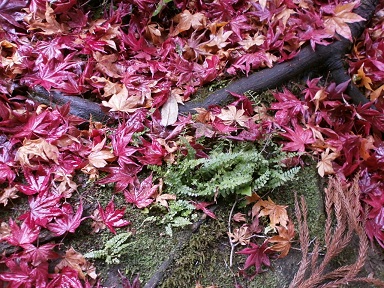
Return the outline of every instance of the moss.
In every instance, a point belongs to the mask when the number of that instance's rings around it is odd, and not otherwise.
[[[230,208],[226,204],[225,207],[221,206],[219,211],[216,210],[217,220],[210,220],[201,226],[197,233],[193,234],[186,246],[184,246],[168,272],[166,278],[163,282],[160,287],[166,288],[177,287],[193,287],[198,282],[204,285],[218,284],[222,287],[233,287],[233,277],[232,273],[226,266],[226,262],[230,252],[228,246],[226,234],[227,228],[226,224],[227,214]]]
[[[317,238],[323,239],[324,235],[324,228],[326,216],[324,212],[323,196],[323,192],[325,185],[325,181],[318,174],[314,163],[301,169],[297,175],[295,180],[291,181],[284,186],[278,189],[269,195],[277,203],[281,205],[287,205],[292,219],[294,219],[294,193],[296,192],[299,197],[304,196],[308,209],[308,224],[311,235],[316,235]]]

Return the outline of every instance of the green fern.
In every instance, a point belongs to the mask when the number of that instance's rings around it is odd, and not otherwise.
[[[84,255],[85,258],[100,259],[105,259],[106,264],[119,264],[120,262],[119,258],[127,252],[126,248],[133,243],[125,243],[132,234],[130,231],[125,233],[121,233],[116,235],[110,239],[106,242],[104,248],[101,250],[92,251],[85,254]]]
[[[210,153],[209,158],[205,158],[195,159],[185,158],[181,160],[175,165],[167,166],[165,170],[157,168],[153,169],[156,173],[157,177],[163,178],[167,190],[182,198],[186,196],[195,196],[212,197],[217,193],[224,197],[242,191],[247,187],[251,187],[254,190],[266,190],[275,188],[293,179],[299,170],[298,166],[289,170],[285,170],[281,160],[293,155],[284,154],[274,143],[270,143],[259,150],[257,145],[237,145],[229,149],[223,145],[219,145]]]

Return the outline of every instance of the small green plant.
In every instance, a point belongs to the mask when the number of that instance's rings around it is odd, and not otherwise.
[[[154,166],[150,167],[154,172],[154,177],[163,179],[166,193],[176,194],[178,200],[170,201],[167,214],[160,219],[161,224],[166,224],[166,233],[171,236],[173,227],[178,227],[190,224],[196,219],[195,207],[187,199],[196,198],[210,201],[215,197],[221,197],[225,198],[231,195],[250,196],[253,191],[269,191],[293,179],[299,171],[299,167],[287,169],[284,164],[284,160],[293,156],[282,151],[280,147],[270,141],[260,144],[235,144],[223,141],[219,141],[207,158],[195,159],[193,151],[186,156],[178,160],[177,164],[165,166]]]
[[[106,264],[119,264],[120,262],[119,258],[123,255],[127,253],[125,248],[126,248],[132,244],[132,242],[126,243],[127,239],[133,234],[130,232],[121,233],[116,235],[107,241],[103,249],[89,252],[84,255],[85,258],[100,259],[105,259]]]
[[[180,197],[189,196],[210,198],[216,195],[226,197],[231,194],[251,195],[251,191],[270,190],[280,186],[294,178],[300,168],[297,167],[286,169],[283,160],[293,156],[281,151],[281,148],[270,142],[261,149],[259,146],[248,144],[237,144],[233,146],[227,147],[221,143],[213,149],[208,158],[193,159],[187,158],[180,160],[177,164],[159,168],[155,168],[158,178],[163,178],[166,190]]]

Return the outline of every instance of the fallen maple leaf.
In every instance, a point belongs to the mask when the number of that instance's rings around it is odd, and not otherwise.
[[[68,267],[78,272],[77,273],[79,278],[84,280],[85,276],[84,272],[87,262],[88,262],[81,253],[75,251],[73,247],[71,247],[71,248],[67,250],[64,257],[55,267],[55,272],[58,273],[64,269],[66,267]],[[81,287],[83,286],[78,286]]]
[[[59,271],[49,283],[46,287],[47,288],[68,287],[72,288],[79,287],[84,287],[79,278],[79,274],[78,271],[68,266],[65,266]]]
[[[357,74],[353,75],[353,81],[356,85],[360,87],[364,86],[366,89],[371,91],[373,90],[371,86],[372,85],[372,81],[370,77],[366,76],[364,69],[364,62],[359,69],[358,68]]]
[[[73,210],[71,205],[66,203],[62,205],[62,215],[58,217],[55,218],[55,223],[50,223],[46,226],[50,231],[54,233],[55,236],[59,236],[63,235],[68,232],[72,233],[76,232],[75,231],[79,226],[81,222],[85,218],[81,218],[83,211],[82,201],[80,203],[76,213],[74,215]]]
[[[187,31],[191,28],[195,29],[193,30],[198,30],[203,28],[206,27],[206,19],[205,15],[199,12],[194,14],[193,14],[188,10],[184,10],[183,12],[175,16],[174,21],[178,24],[175,29],[171,34],[170,32],[170,36],[175,36],[180,33],[186,31]]]
[[[334,152],[330,153],[330,148],[327,148],[326,151],[322,152],[321,156],[321,160],[317,163],[318,172],[321,177],[324,177],[324,175],[334,174],[335,173],[333,169],[332,161],[336,159],[339,155],[339,154]]]
[[[37,138],[39,139],[31,140],[25,139],[23,142],[23,146],[19,148],[16,154],[15,159],[17,161],[23,166],[27,166],[33,168],[37,167],[39,165],[31,164],[31,159],[37,162],[40,161],[48,162],[52,161],[57,164],[59,164],[58,160],[59,156],[59,151],[56,146],[49,143],[43,138]]]
[[[11,187],[4,188],[2,192],[0,192],[0,203],[6,206],[9,200],[11,199],[15,199],[19,197],[19,195],[17,195],[18,190],[15,186]]]
[[[247,225],[243,225],[239,228],[235,228],[233,232],[227,232],[231,242],[234,244],[248,245],[250,241],[252,234],[249,230],[249,226]]]
[[[221,119],[222,119],[225,125],[231,125],[236,123],[244,127],[246,126],[246,122],[251,118],[245,115],[244,116],[245,110],[243,109],[237,109],[235,106],[231,105],[227,107],[229,108],[227,109],[221,109],[221,113],[216,116]]]
[[[118,111],[122,112],[131,113],[137,110],[138,107],[143,104],[142,96],[138,95],[134,95],[130,96],[128,95],[128,91],[125,85],[123,85],[123,87],[120,92],[117,93],[112,95],[112,96],[107,103],[107,101],[102,101],[103,106],[111,108],[110,112],[111,111]]]
[[[269,250],[267,245],[268,241],[266,241],[260,246],[251,242],[249,247],[246,248],[240,251],[236,252],[238,254],[248,255],[243,268],[241,270],[242,273],[245,273],[245,271],[253,266],[255,267],[255,272],[251,275],[247,275],[246,273],[246,276],[252,280],[258,273],[262,272],[262,265],[268,266],[269,268],[270,264],[270,260],[268,254],[270,250]]]
[[[197,202],[191,201],[191,202],[195,207],[196,210],[201,210],[208,216],[214,219],[216,219],[216,215],[213,212],[206,208],[207,207],[215,203],[201,202]]]
[[[48,244],[44,244],[37,247],[31,244],[27,244],[23,245],[24,250],[23,253],[22,257],[31,260],[32,265],[37,266],[47,261],[48,260],[50,260],[58,258],[58,254],[52,250],[59,244],[50,243],[46,243]]]
[[[105,137],[101,142],[97,144],[92,148],[91,152],[88,156],[88,160],[90,165],[97,168],[101,168],[106,166],[107,165],[107,161],[105,160],[111,160],[115,158],[115,156],[111,150],[112,149],[103,149],[106,141]]]
[[[127,202],[135,205],[139,208],[143,208],[148,206],[155,200],[151,198],[150,197],[154,194],[155,194],[158,188],[158,185],[153,185],[152,180],[152,175],[150,175],[140,183],[138,179],[136,177],[135,185],[130,184],[130,189],[128,190],[124,190],[124,195]]]
[[[257,217],[268,216],[270,220],[270,222],[269,226],[274,230],[278,224],[286,228],[289,220],[286,208],[289,206],[276,205],[269,197],[267,201],[263,200],[259,200],[260,204],[259,204],[262,208],[259,213]]]
[[[357,1],[344,4],[341,3],[335,6],[327,5],[321,9],[328,13],[333,15],[331,16],[325,16],[324,24],[328,32],[333,34],[337,33],[348,40],[352,41],[351,31],[347,23],[353,23],[358,22],[366,20],[357,14],[352,12],[357,3]]]
[[[232,218],[235,222],[245,222],[247,221],[245,217],[245,214],[239,212],[235,214],[234,214]]]
[[[38,237],[40,232],[40,227],[36,225],[27,219],[20,224],[22,225],[18,226],[17,224],[14,220],[10,219],[9,224],[10,234],[4,238],[10,244],[14,246],[21,246],[25,244],[30,244],[37,240]]]
[[[290,221],[287,227],[287,228],[280,226],[276,227],[279,234],[272,237],[268,239],[268,242],[273,243],[277,243],[273,245],[269,248],[269,249],[276,252],[280,252],[279,258],[281,258],[285,257],[288,253],[291,247],[291,242],[293,239],[295,235],[294,226],[292,222]]]
[[[310,129],[306,129],[304,130],[300,125],[295,122],[294,122],[293,126],[294,130],[291,129],[285,126],[285,130],[288,132],[281,135],[291,140],[291,142],[285,143],[284,144],[283,150],[287,151],[291,151],[304,152],[306,147],[306,145],[311,144],[315,142],[312,131]]]
[[[106,227],[113,233],[116,234],[115,227],[123,227],[132,223],[126,220],[120,218],[124,217],[125,208],[115,210],[114,202],[113,201],[113,197],[104,210],[99,203],[98,209],[94,213],[91,217],[95,222],[92,224],[93,232],[97,233],[98,232]]]

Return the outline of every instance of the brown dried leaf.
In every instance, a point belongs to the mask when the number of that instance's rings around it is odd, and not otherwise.
[[[246,245],[249,244],[251,234],[249,231],[249,227],[246,225],[244,225],[239,228],[237,228],[232,232],[234,233],[228,232],[227,232],[229,236],[232,243],[234,244],[238,243],[242,245]]]
[[[289,220],[286,208],[289,206],[276,205],[268,196],[268,201],[262,200],[261,200],[257,203],[262,202],[259,204],[262,208],[263,207],[259,213],[259,217],[265,216],[269,216],[270,222],[269,226],[274,230],[278,224],[286,228]]]
[[[84,280],[85,279],[85,275],[83,271],[83,266],[84,268],[87,262],[83,255],[75,250],[72,246],[71,248],[67,250],[65,256],[55,267],[55,272],[58,273],[61,269],[65,267],[69,267],[73,269],[78,272],[79,278]]]
[[[30,160],[35,159],[40,161],[44,161],[48,162],[52,161],[58,164],[59,151],[56,146],[49,143],[44,139],[38,138],[39,139],[31,140],[25,139],[23,142],[23,146],[19,148],[16,154],[15,160],[20,162],[21,165],[25,165],[32,168],[36,166],[36,165],[31,164]]]
[[[178,24],[175,29],[170,35],[171,36],[175,36],[180,33],[184,31],[188,31],[191,27],[195,30],[198,30],[203,28],[206,27],[206,19],[205,15],[199,12],[194,14],[191,14],[188,10],[184,10],[183,12],[175,16],[174,22],[178,23]]]
[[[279,258],[281,258],[285,257],[288,253],[291,247],[291,242],[293,239],[295,235],[294,226],[292,222],[289,222],[287,228],[280,226],[275,227],[277,228],[279,234],[268,239],[268,242],[275,243],[277,243],[273,245],[269,249],[276,252],[280,252]]]
[[[15,187],[9,187],[7,188],[3,188],[5,189],[1,192],[0,193],[0,203],[2,203],[5,207],[7,204],[9,199],[15,199],[19,197],[19,195],[17,195],[18,189]]]
[[[337,155],[339,154],[334,152],[330,153],[330,148],[327,148],[321,155],[321,159],[317,164],[318,172],[321,177],[324,177],[324,175],[334,174],[333,166],[332,165],[332,161],[336,159],[339,155]]]
[[[89,164],[97,168],[101,168],[106,166],[107,165],[107,161],[105,160],[112,160],[116,157],[115,156],[111,151],[110,149],[103,149],[105,144],[106,138],[103,139],[103,140],[92,148],[91,152],[88,156],[88,158]]]

